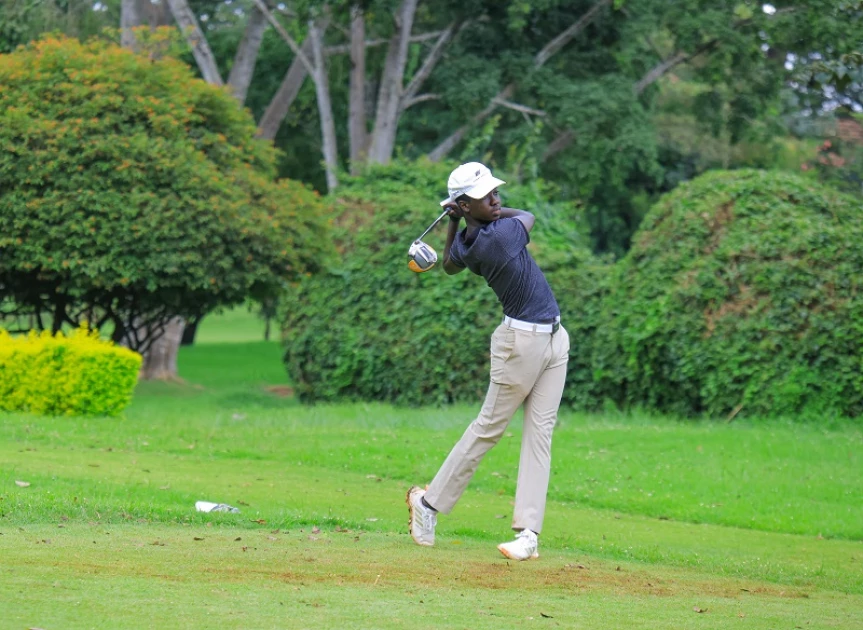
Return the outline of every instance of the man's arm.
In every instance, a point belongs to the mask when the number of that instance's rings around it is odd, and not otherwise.
[[[523,210],[501,207],[501,211],[500,218],[516,218],[522,222],[527,232],[530,233],[535,222],[535,216],[529,212]]]
[[[443,267],[445,272],[449,275],[454,275],[464,270],[464,268],[456,264],[452,261],[450,256],[451,248],[457,233],[460,221],[460,215],[456,216],[460,210],[451,211],[449,218],[450,218],[445,246],[443,254]]]

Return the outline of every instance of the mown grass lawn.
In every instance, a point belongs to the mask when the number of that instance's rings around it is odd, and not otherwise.
[[[440,518],[436,548],[415,547],[406,532],[405,490],[413,483],[427,483],[477,409],[473,407],[403,409],[382,405],[300,406],[290,394],[280,362],[279,345],[260,341],[261,322],[234,314],[202,323],[200,343],[181,352],[182,384],[141,384],[133,403],[122,419],[53,418],[11,414],[0,415],[0,628],[523,628],[863,628],[863,431],[852,422],[822,427],[784,422],[682,422],[662,417],[562,414],[556,435],[549,507],[538,561],[515,564],[499,555],[494,545],[508,538],[520,432],[519,419],[485,461],[454,514]],[[240,508],[241,514],[200,514],[193,509],[196,500],[222,501]]]

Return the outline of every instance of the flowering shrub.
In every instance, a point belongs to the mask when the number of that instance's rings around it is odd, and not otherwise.
[[[81,328],[69,334],[58,333],[54,337],[50,332],[32,333],[24,337],[13,337],[0,328],[0,411],[22,411],[51,415],[118,415],[130,402],[142,360],[139,354],[101,339],[96,332]]]

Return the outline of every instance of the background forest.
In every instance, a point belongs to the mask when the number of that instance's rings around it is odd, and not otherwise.
[[[226,84],[257,121],[260,135],[280,149],[279,174],[328,192],[338,186],[338,169],[358,171],[365,163],[388,163],[392,158],[483,159],[521,183],[542,179],[555,183],[554,197],[578,202],[595,251],[622,255],[648,207],[660,194],[708,169],[743,167],[803,170],[858,193],[861,189],[861,71],[858,64],[861,45],[860,2],[838,0],[773,2],[681,0],[560,0],[489,2],[469,0],[264,3],[258,0],[175,0],[151,1],[4,0],[0,23],[0,50],[9,51],[49,30],[84,38],[102,33],[104,28],[181,25],[193,49],[184,51],[165,42],[135,44],[180,53],[209,83]],[[152,42],[153,36],[139,33],[138,39]]]

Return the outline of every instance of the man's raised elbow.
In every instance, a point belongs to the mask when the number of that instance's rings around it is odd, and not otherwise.
[[[535,223],[535,216],[527,211],[522,213],[516,218],[522,222],[527,232],[531,231]]]

